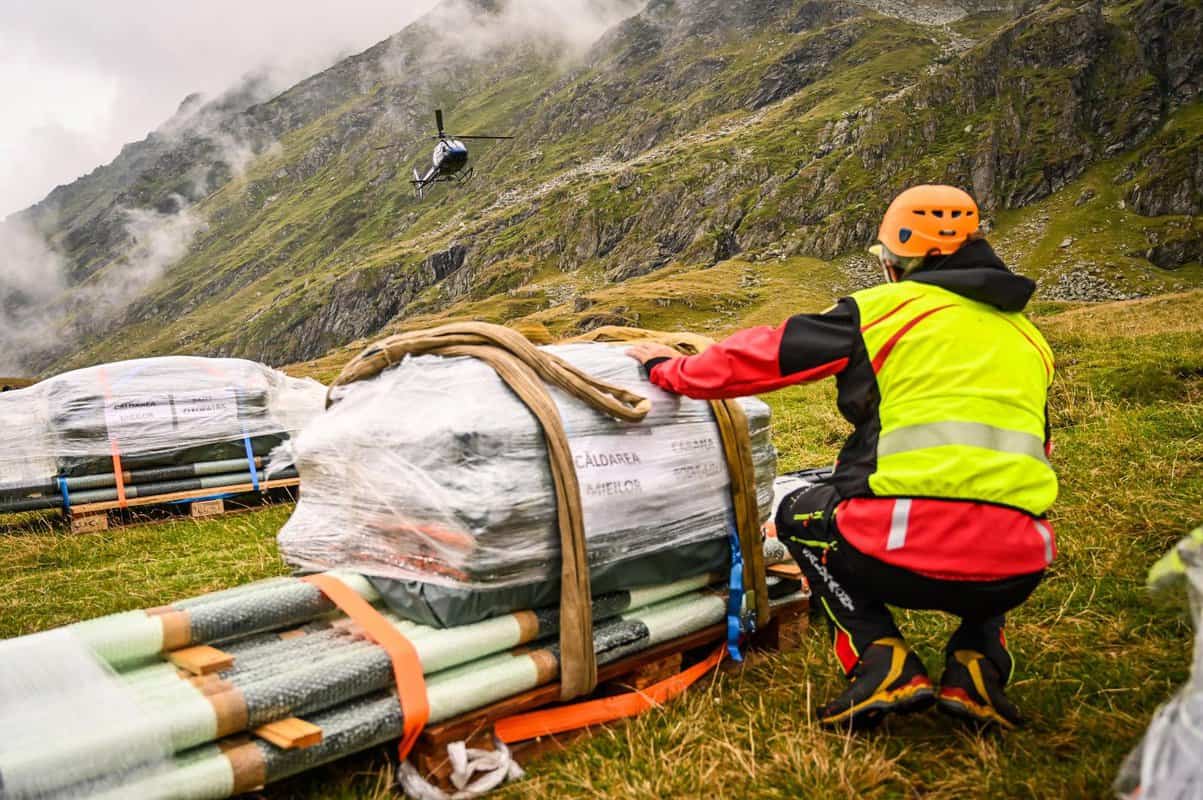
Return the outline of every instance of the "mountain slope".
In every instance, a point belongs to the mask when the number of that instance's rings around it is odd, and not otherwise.
[[[33,366],[71,366],[119,356],[171,352],[241,355],[275,363],[314,358],[337,346],[433,315],[472,314],[502,321],[530,315],[565,328],[641,313],[621,297],[633,278],[653,296],[660,280],[730,260],[837,258],[837,280],[856,285],[860,256],[888,196],[909,182],[940,180],[971,186],[997,227],[993,235],[1018,266],[1043,278],[1045,296],[1090,300],[1199,286],[1203,166],[1200,162],[1200,11],[1198,1],[1054,2],[1030,8],[877,2],[875,8],[836,0],[778,1],[654,0],[618,23],[629,7],[594,3],[597,29],[613,23],[583,54],[544,29],[522,34],[505,4],[446,3],[425,21],[263,103],[223,108],[200,134],[160,153],[157,140],[123,155],[111,196],[68,186],[29,213],[69,261],[77,287],[65,337],[31,358]],[[421,204],[411,197],[408,170],[427,158],[430,109],[443,106],[453,131],[504,129],[520,138],[475,149],[477,177],[465,188],[439,189]],[[150,222],[178,227],[170,260],[127,307],[88,314],[89,299],[127,274],[155,228],[130,245],[129,210],[150,209]],[[798,260],[801,282],[832,268]],[[1047,237],[1068,230],[1051,248]]]

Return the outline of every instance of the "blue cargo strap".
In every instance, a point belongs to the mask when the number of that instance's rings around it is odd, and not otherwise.
[[[727,650],[733,661],[740,663],[743,659],[739,648],[743,633],[743,616],[742,612],[744,588],[743,581],[743,559],[737,529],[732,519],[729,523],[729,541],[731,549],[731,570],[728,589],[727,620]]]
[[[242,412],[243,398],[241,387],[232,387],[236,401],[236,411],[243,434],[243,441],[249,470],[254,491],[259,492],[259,478],[255,463],[254,451]]]
[[[254,492],[259,490],[259,479],[256,467],[253,449],[249,435],[244,435],[243,440]]]
[[[63,500],[63,506],[64,512],[70,512],[71,508],[70,494],[66,476],[58,476],[58,483]]]

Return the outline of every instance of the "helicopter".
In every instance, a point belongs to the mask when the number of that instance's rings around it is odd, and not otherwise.
[[[512,136],[488,135],[469,135],[455,136],[445,132],[443,114],[441,108],[434,111],[438,134],[433,138],[437,141],[432,156],[432,165],[423,175],[415,167],[413,171],[413,178],[410,182],[415,188],[415,194],[418,199],[422,198],[427,187],[439,182],[450,182],[463,183],[471,177],[474,171],[469,164],[469,150],[462,140],[506,140],[516,138]],[[389,145],[378,149],[386,149],[395,145]]]

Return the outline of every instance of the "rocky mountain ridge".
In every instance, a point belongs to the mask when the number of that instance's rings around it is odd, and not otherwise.
[[[270,99],[246,92],[188,114],[24,214],[67,262],[76,297],[128,266],[139,242],[129,220],[130,209],[195,218],[181,252],[126,307],[103,319],[68,315],[77,335],[31,356],[31,367],[68,366],[117,356],[179,351],[248,356],[274,363],[314,358],[339,345],[431,312],[515,315],[564,311],[569,326],[594,324],[589,295],[667,270],[701,269],[733,259],[826,258],[851,267],[889,196],[907,183],[940,180],[971,186],[1017,266],[1037,273],[1050,297],[1112,297],[1202,282],[1199,210],[1202,186],[1200,5],[1189,0],[1067,1],[1031,5],[822,0],[654,0],[617,22],[630,9],[604,4],[598,26],[610,25],[584,52],[544,31],[510,31],[505,3],[457,5],[454,0],[406,30]],[[410,167],[427,158],[430,109],[443,106],[455,131],[505,129],[520,138],[474,150],[478,175],[468,187],[438,190],[418,204],[407,184]],[[448,45],[440,15],[471,15],[476,22]],[[1076,226],[1071,246],[1047,243],[1063,220]],[[1043,203],[1064,207],[1052,223],[1032,216]],[[489,313],[480,305],[491,298],[520,298]]]

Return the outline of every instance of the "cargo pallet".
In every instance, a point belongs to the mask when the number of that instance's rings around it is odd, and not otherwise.
[[[295,500],[299,492],[300,479],[295,477],[260,481],[257,490],[251,482],[224,487],[193,490],[128,499],[124,504],[117,500],[71,506],[63,512],[71,533],[88,533],[175,516],[186,513],[192,518],[197,519],[244,511],[278,500]],[[217,493],[224,497],[213,497]]]
[[[472,748],[493,749],[493,727],[498,721],[514,715],[556,706],[559,701],[561,685],[555,681],[425,728],[408,756],[422,777],[434,786],[454,792],[450,779],[452,768],[446,746],[462,741]],[[726,641],[727,627],[725,621],[611,663],[598,666],[598,688],[583,701],[646,689],[703,660]],[[774,652],[787,652],[799,648],[809,626],[809,595],[775,608],[768,624],[749,638],[745,652],[744,664]],[[225,740],[226,745],[248,741],[253,735],[283,749],[303,749],[322,742],[322,728],[298,717],[289,717]],[[232,658],[214,647],[200,646],[174,651],[168,657],[182,673],[199,682],[232,665]],[[526,764],[546,754],[562,751],[569,745],[598,733],[606,726],[600,725],[555,735],[544,736],[508,745],[514,760]],[[742,667],[727,659],[720,668],[728,671]],[[794,578],[798,567],[782,565]]]
[[[431,784],[449,791],[452,768],[446,745],[463,740],[470,748],[493,749],[493,726],[501,719],[555,705],[560,700],[559,682],[539,687],[426,728],[419,737],[410,757],[418,771]],[[586,700],[641,690],[673,676],[703,659],[726,640],[727,628],[723,622],[598,668],[598,688]],[[809,625],[809,599],[805,597],[775,609],[768,624],[751,636],[745,651],[745,664],[771,652],[787,652],[800,647]],[[509,745],[513,757],[523,765],[543,755],[564,750],[570,744],[597,734],[602,725],[566,733],[540,737]],[[739,668],[734,662],[726,660],[723,669]]]

